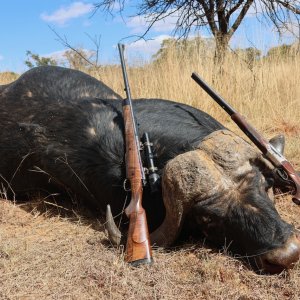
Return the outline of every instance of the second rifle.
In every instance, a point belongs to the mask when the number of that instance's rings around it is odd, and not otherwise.
[[[286,184],[288,187],[291,183],[293,187],[293,195],[292,199],[294,203],[300,205],[300,178],[299,176],[290,163],[284,156],[275,149],[272,144],[268,141],[250,124],[247,121],[241,114],[236,111],[220,96],[197,74],[192,72],[192,78],[231,116],[231,118],[239,127],[260,150],[265,156],[274,166],[277,174]]]

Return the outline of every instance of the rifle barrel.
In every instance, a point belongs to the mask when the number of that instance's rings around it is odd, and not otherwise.
[[[231,116],[237,112],[219,95],[200,77],[197,73],[193,72],[191,77],[194,80],[212,97],[226,112]]]
[[[137,149],[140,149],[138,133],[137,132],[136,124],[133,109],[131,94],[126,68],[126,66],[124,56],[124,51],[125,47],[124,44],[122,44],[118,43],[118,47],[120,56],[122,70],[124,81],[126,96],[127,98],[123,100],[123,105],[129,105],[130,108],[131,118],[133,120],[132,124],[134,132],[135,140],[136,145]],[[143,181],[143,183],[146,179],[145,174],[143,167],[141,167],[141,173]],[[138,156],[140,166],[142,166],[142,163],[140,155]]]
[[[273,164],[275,168],[280,169],[288,176],[289,180],[285,179],[287,177],[282,178],[283,180],[287,180],[288,184],[291,180],[294,184],[294,195],[292,199],[296,204],[300,205],[300,177],[298,174],[284,156],[280,153],[249,123],[247,121],[241,114],[236,111],[203,80],[201,79],[199,75],[194,72],[191,77],[231,116],[231,118],[239,127],[249,138],[261,151],[269,161]]]
[[[248,123],[244,117],[234,109],[219,95],[202,79],[200,77],[197,73],[193,72],[191,77],[223,108],[230,116],[231,118],[248,137],[265,155],[268,150],[267,149],[268,141],[263,138],[252,125]]]

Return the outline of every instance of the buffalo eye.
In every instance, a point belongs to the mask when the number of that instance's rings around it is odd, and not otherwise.
[[[198,218],[197,219],[197,223],[205,230],[214,230],[220,226],[220,220],[216,218],[208,216],[202,216]]]
[[[212,222],[211,218],[208,216],[201,216],[197,217],[197,223],[200,225],[204,225],[204,224],[206,225]]]
[[[267,191],[274,186],[274,182],[275,182],[273,178],[269,177],[267,179],[266,177],[265,186],[266,191]]]
[[[274,202],[274,195],[273,188],[275,181],[272,177],[267,177],[265,180],[264,187],[269,199],[273,202]]]

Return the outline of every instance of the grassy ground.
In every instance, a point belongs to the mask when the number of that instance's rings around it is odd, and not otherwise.
[[[4,200],[0,202],[0,285],[0,299],[240,299],[300,299],[300,288],[299,284],[300,268],[298,263],[294,268],[279,275],[270,276],[256,274],[248,267],[247,263],[211,248],[202,241],[188,243],[166,250],[158,249],[154,250],[155,264],[134,269],[124,262],[122,249],[116,250],[111,247],[97,219],[78,215],[78,211],[68,211],[67,216],[59,207],[47,204],[42,200],[25,205],[16,205]],[[283,217],[299,227],[299,208],[292,204],[289,197],[278,197],[277,205]]]
[[[191,242],[166,250],[160,249],[154,251],[155,264],[135,269],[123,262],[122,249],[116,250],[111,247],[102,228],[103,221],[91,216],[81,209],[66,206],[48,199],[33,200],[27,204],[16,204],[4,200],[0,200],[0,299],[240,299],[300,299],[300,266],[299,262],[294,268],[279,275],[269,276],[256,274],[242,261],[211,247],[203,241]],[[300,170],[300,57],[259,61],[250,66],[234,56],[230,57],[223,67],[223,76],[215,77],[211,56],[187,57],[183,53],[178,60],[171,52],[163,63],[142,68],[131,68],[129,74],[131,89],[135,97],[158,97],[177,100],[193,105],[211,114],[230,128],[239,132],[226,115],[190,78],[192,71],[196,71],[251,122],[268,137],[281,132],[285,133],[287,141],[286,156]],[[300,208],[293,204],[289,195],[276,197],[276,205],[282,217],[299,228],[300,224],[299,214]],[[99,78],[120,93],[124,92],[120,68],[114,67],[101,69],[92,74]],[[6,83],[12,80],[1,74],[0,83]]]

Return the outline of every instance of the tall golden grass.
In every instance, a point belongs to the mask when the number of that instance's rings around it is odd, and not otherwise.
[[[193,54],[182,52],[179,56],[171,49],[160,63],[147,64],[143,67],[135,67],[129,68],[129,79],[132,93],[134,98],[160,98],[176,100],[196,107],[210,114],[232,130],[238,130],[229,117],[191,78],[191,74],[195,71],[237,110],[245,116],[257,129],[262,131],[267,138],[279,133],[284,133],[287,138],[286,155],[299,164],[300,157],[300,72],[300,54],[294,53],[289,57],[274,57],[267,59],[254,60],[249,64],[244,58],[232,53],[227,56],[222,67],[222,73],[218,76],[218,68],[214,66],[213,54],[208,51],[202,51]],[[123,81],[120,67],[111,67],[96,71],[94,76],[102,80],[123,96]]]
[[[0,84],[2,85],[7,84],[17,79],[18,78],[18,74],[17,74],[13,72],[5,71],[7,72],[4,72],[0,73]]]
[[[158,98],[169,99],[189,104],[210,114],[232,130],[239,132],[229,117],[191,78],[191,74],[195,71],[206,81],[237,110],[243,114],[256,128],[264,133],[267,138],[279,133],[284,133],[287,138],[286,155],[299,164],[300,157],[300,73],[300,54],[294,51],[290,56],[273,55],[269,58],[264,58],[249,62],[246,58],[234,53],[229,53],[226,58],[222,67],[222,74],[213,62],[213,52],[211,48],[207,49],[203,48],[197,51],[175,51],[175,42],[172,49],[171,45],[165,53],[164,58],[155,63],[149,63],[135,67],[130,67],[128,71],[133,98]],[[104,66],[88,72],[93,76],[103,81],[121,95],[124,95],[123,81],[120,66]],[[16,79],[16,74],[9,72],[0,73],[0,84],[5,84]]]
[[[286,155],[298,163],[300,159],[300,73],[300,53],[292,52],[290,56],[273,56],[268,59],[264,58],[248,62],[245,57],[232,53],[228,54],[222,67],[222,72],[220,76],[219,69],[214,65],[212,49],[201,49],[197,51],[175,51],[175,43],[173,47],[168,48],[164,56],[158,63],[150,63],[135,67],[130,67],[128,71],[132,94],[133,98],[159,98],[175,100],[194,106],[210,114],[230,129],[239,131],[223,110],[191,79],[191,74],[195,71],[235,108],[240,112],[259,130],[269,137],[278,133],[284,133],[287,138],[287,144]],[[123,81],[120,66],[104,66],[90,72],[91,75],[103,81],[121,95],[124,95]],[[9,72],[0,73],[0,84],[5,84],[16,79],[16,74]]]

